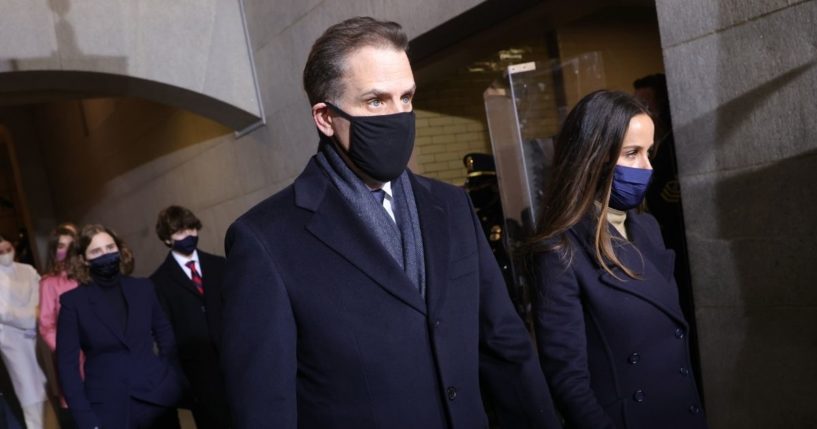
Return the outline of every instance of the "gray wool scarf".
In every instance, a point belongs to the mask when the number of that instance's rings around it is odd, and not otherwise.
[[[406,170],[396,179],[391,182],[392,190],[392,207],[395,218],[394,222],[370,188],[345,164],[335,147],[335,143],[326,138],[322,138],[316,158],[318,164],[329,177],[344,199],[382,245],[389,255],[394,259],[423,297],[425,296],[425,272],[423,243],[414,193]]]

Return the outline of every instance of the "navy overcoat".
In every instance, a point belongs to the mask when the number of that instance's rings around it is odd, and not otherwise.
[[[58,321],[57,360],[61,386],[70,410],[80,428],[128,428],[130,401],[134,399],[162,406],[175,408],[182,397],[186,383],[175,361],[175,342],[172,330],[157,299],[153,284],[147,279],[122,276],[121,284],[128,310],[125,332],[121,332],[119,316],[108,308],[97,287],[82,285],[60,296],[61,308]],[[84,381],[79,371],[79,351],[85,354]],[[154,341],[158,347],[159,354],[154,353]]]
[[[229,427],[229,419],[220,366],[216,349],[220,323],[221,305],[221,288],[226,260],[222,257],[207,253],[199,249],[197,254],[203,282],[204,294],[199,293],[195,284],[182,269],[170,251],[166,259],[150,277],[155,286],[158,299],[173,328],[178,350],[179,362],[191,386],[193,415],[198,429],[221,428]]]
[[[568,267],[557,251],[536,254],[537,290],[535,309],[536,338],[542,366],[549,381],[554,399],[570,428],[691,429],[707,427],[691,367],[688,327],[680,308],[676,283],[673,277],[674,253],[664,247],[657,222],[651,215],[628,211],[626,225],[629,241],[625,241],[608,223],[610,234],[621,240],[614,241],[615,253],[624,265],[640,274],[641,279],[631,279],[616,267],[614,277],[597,264],[593,251],[594,222],[587,218],[568,231],[567,236],[572,253],[572,261]]]
[[[480,389],[481,380],[490,391],[505,428],[558,428],[547,387],[527,331],[510,302],[503,279],[464,190],[410,174],[424,243],[427,292],[424,300],[405,274],[357,216],[313,159],[292,185],[254,207],[231,226],[226,237],[227,259],[222,346],[223,367],[235,428],[386,428],[390,429],[487,428]]]

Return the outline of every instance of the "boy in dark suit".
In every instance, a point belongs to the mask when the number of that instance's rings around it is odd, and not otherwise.
[[[198,428],[229,428],[229,419],[218,355],[215,347],[220,332],[221,288],[225,259],[197,249],[199,231],[203,224],[189,209],[178,206],[169,206],[159,213],[156,225],[157,237],[171,249],[165,260],[150,277],[154,283],[159,300],[171,323],[177,340],[181,365],[190,382],[193,403],[192,412]]]

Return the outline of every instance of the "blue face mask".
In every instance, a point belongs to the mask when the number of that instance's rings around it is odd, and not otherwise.
[[[197,247],[198,237],[190,235],[181,240],[174,241],[172,245],[172,249],[176,251],[185,255],[190,255],[195,251]]]
[[[652,170],[648,169],[635,168],[616,165],[615,167],[609,206],[615,209],[624,211],[637,207],[644,198],[652,176]]]

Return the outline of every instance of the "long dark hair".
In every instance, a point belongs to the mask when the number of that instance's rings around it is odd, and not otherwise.
[[[572,260],[572,254],[565,233],[587,216],[591,216],[595,227],[593,246],[596,261],[605,270],[614,276],[613,267],[617,267],[632,278],[639,278],[636,273],[621,263],[613,249],[612,238],[608,230],[606,219],[614,171],[630,121],[635,115],[644,114],[649,115],[647,108],[630,95],[625,93],[602,90],[591,93],[581,99],[568,115],[556,141],[552,175],[546,201],[539,223],[539,232],[530,240],[535,250],[560,251],[569,265]]]
[[[57,226],[49,235],[47,247],[46,267],[43,275],[50,275],[55,276],[60,274],[68,269],[71,260],[76,256],[74,243],[77,238],[77,227],[69,223],[64,223]],[[61,262],[56,260],[56,253],[60,237],[67,236],[71,237],[72,241],[71,245],[69,245],[65,259]]]
[[[84,226],[79,234],[78,239],[74,241],[75,251],[78,256],[73,258],[69,266],[69,276],[73,277],[81,283],[89,283],[91,279],[88,266],[85,263],[85,252],[90,244],[94,236],[100,233],[106,233],[112,237],[120,252],[120,272],[126,275],[132,274],[135,264],[133,254],[120,237],[112,230],[100,224],[93,224]]]

